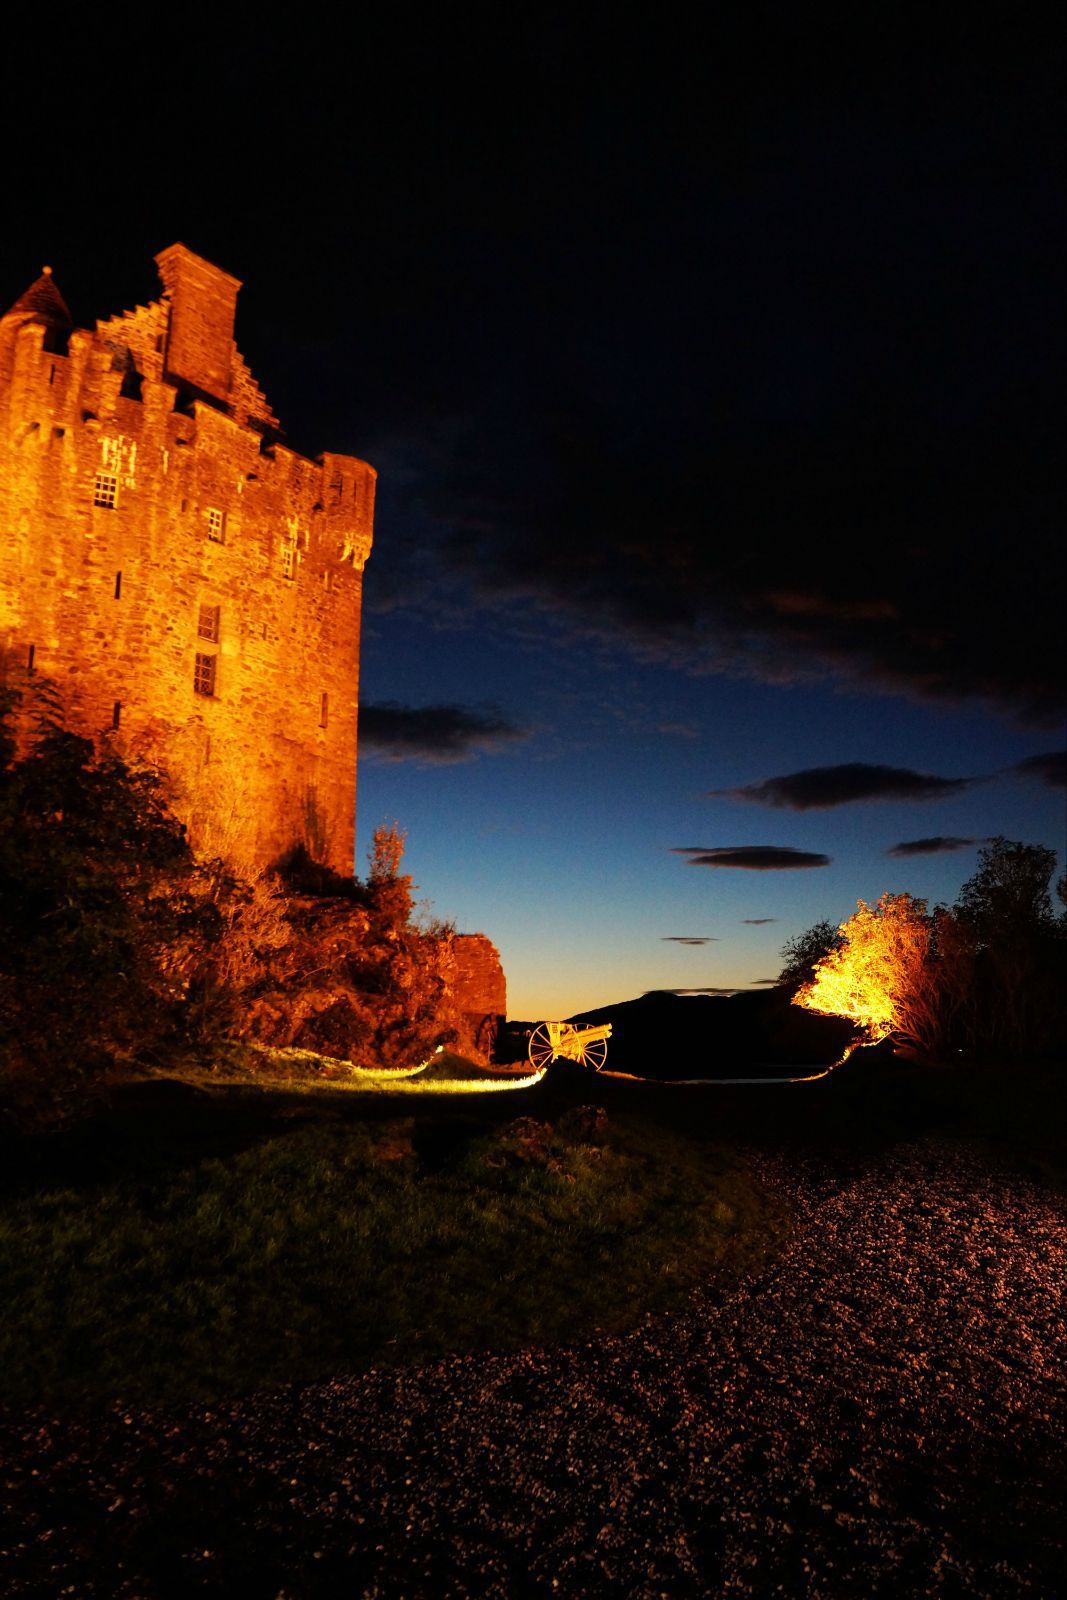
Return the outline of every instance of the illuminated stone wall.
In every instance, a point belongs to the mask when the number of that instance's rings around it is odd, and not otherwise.
[[[493,1054],[499,1029],[506,1017],[507,1007],[505,976],[496,947],[483,933],[454,935],[452,943],[454,969],[452,992],[456,1008],[465,1017],[470,1037],[469,1042],[488,1056]]]
[[[157,760],[173,779],[175,810],[188,822],[195,846],[247,865],[267,865],[297,841],[346,875],[353,871],[361,572],[371,546],[375,472],[360,459],[328,454],[311,461],[281,444],[276,420],[232,340],[237,281],[177,244],[158,257],[165,288],[160,300],[97,324],[95,331],[72,328],[52,279],[44,275],[0,322],[0,642],[8,677],[23,686],[31,671],[57,683],[72,727],[92,735],[111,729],[121,750]]]

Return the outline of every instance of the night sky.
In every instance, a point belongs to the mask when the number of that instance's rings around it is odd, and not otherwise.
[[[435,913],[500,945],[513,1016],[562,1015],[657,988],[733,988],[774,977],[785,939],[891,889],[951,900],[994,834],[1064,848],[1062,60],[1050,7],[961,17],[849,7],[824,27],[805,9],[748,6],[685,28],[665,9],[630,30],[607,8],[577,25],[533,9],[489,14],[356,11],[340,33],[309,15],[268,36],[265,15],[221,26],[204,10],[157,29],[117,13],[51,39],[37,17],[8,41],[1,299],[9,305],[47,261],[80,324],[156,297],[155,253],[178,239],[241,278],[237,340],[295,448],[362,455],[380,471],[375,548],[366,572],[359,808],[360,860],[375,825],[394,818],[409,831],[407,864]]]

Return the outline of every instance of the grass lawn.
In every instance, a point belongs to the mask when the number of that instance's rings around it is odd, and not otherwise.
[[[620,1109],[592,1145],[565,1135],[562,1111],[530,1093],[488,1097],[488,1109],[469,1114],[453,1100],[406,1117],[405,1108],[353,1106],[353,1096],[323,1096],[323,1106],[289,1107],[294,1120],[270,1120],[216,1148],[178,1145],[165,1119],[98,1170],[64,1181],[52,1163],[47,1177],[0,1200],[0,1273],[5,1311],[0,1326],[0,1399],[9,1405],[210,1400],[256,1388],[467,1351],[582,1339],[631,1326],[700,1283],[723,1281],[772,1257],[788,1234],[788,1219],[730,1151]],[[519,1113],[555,1120],[554,1136],[533,1160],[506,1127]]]

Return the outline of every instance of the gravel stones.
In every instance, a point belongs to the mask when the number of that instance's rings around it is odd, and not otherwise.
[[[562,1350],[452,1358],[421,1369],[379,1372],[178,1413],[111,1412],[97,1424],[22,1415],[0,1425],[6,1519],[0,1550],[8,1596],[165,1597],[205,1593],[263,1596],[671,1596],[1051,1596],[1064,1570],[1057,1474],[1064,1450],[1064,1284],[1067,1250],[1063,1199],[962,1150],[924,1142],[847,1176],[789,1160],[760,1161],[763,1178],[788,1192],[798,1212],[797,1235],[779,1264],[731,1292],[694,1293],[685,1310],[650,1321],[635,1333]]]

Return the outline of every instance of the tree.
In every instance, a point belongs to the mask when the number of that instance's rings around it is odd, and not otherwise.
[[[406,833],[395,823],[379,826],[374,832],[368,858],[370,869],[366,887],[372,918],[372,927],[386,937],[395,939],[410,922],[413,906],[412,877],[399,871],[406,842]]]
[[[31,730],[21,756],[11,735],[3,739],[0,772],[0,1079],[8,1105],[35,1119],[51,1120],[73,1110],[118,1058],[171,1032],[186,988],[190,964],[218,929],[217,913],[195,884],[196,871],[182,825],[168,811],[161,775],[130,767],[109,748],[67,732],[46,690],[30,708]]]
[[[1056,853],[1047,847],[1021,843],[997,835],[980,851],[978,871],[962,886],[954,911],[962,934],[971,942],[975,979],[970,1010],[968,1048],[976,1055],[1018,1059],[1048,1054],[1060,1044],[1064,1027],[1064,921],[1055,917],[1049,889],[1056,864]]]
[[[799,987],[812,981],[817,967],[824,958],[841,945],[841,936],[837,926],[826,919],[818,922],[783,945],[780,952],[784,963],[777,980],[779,985],[787,986],[795,992]]]
[[[863,1030],[869,1043],[891,1037],[925,1055],[938,1055],[943,1049],[946,1023],[945,1000],[938,963],[938,915],[929,915],[925,901],[906,894],[885,894],[873,908],[860,900],[855,914],[840,926],[838,946],[819,960],[812,979],[798,990],[793,1002],[813,1011],[850,1018]]]
[[[958,918],[972,929],[984,945],[1022,939],[1029,943],[1051,930],[1054,919],[1049,886],[1056,866],[1056,852],[1043,846],[1025,844],[997,835],[980,851],[978,871],[962,886],[955,908]]]

